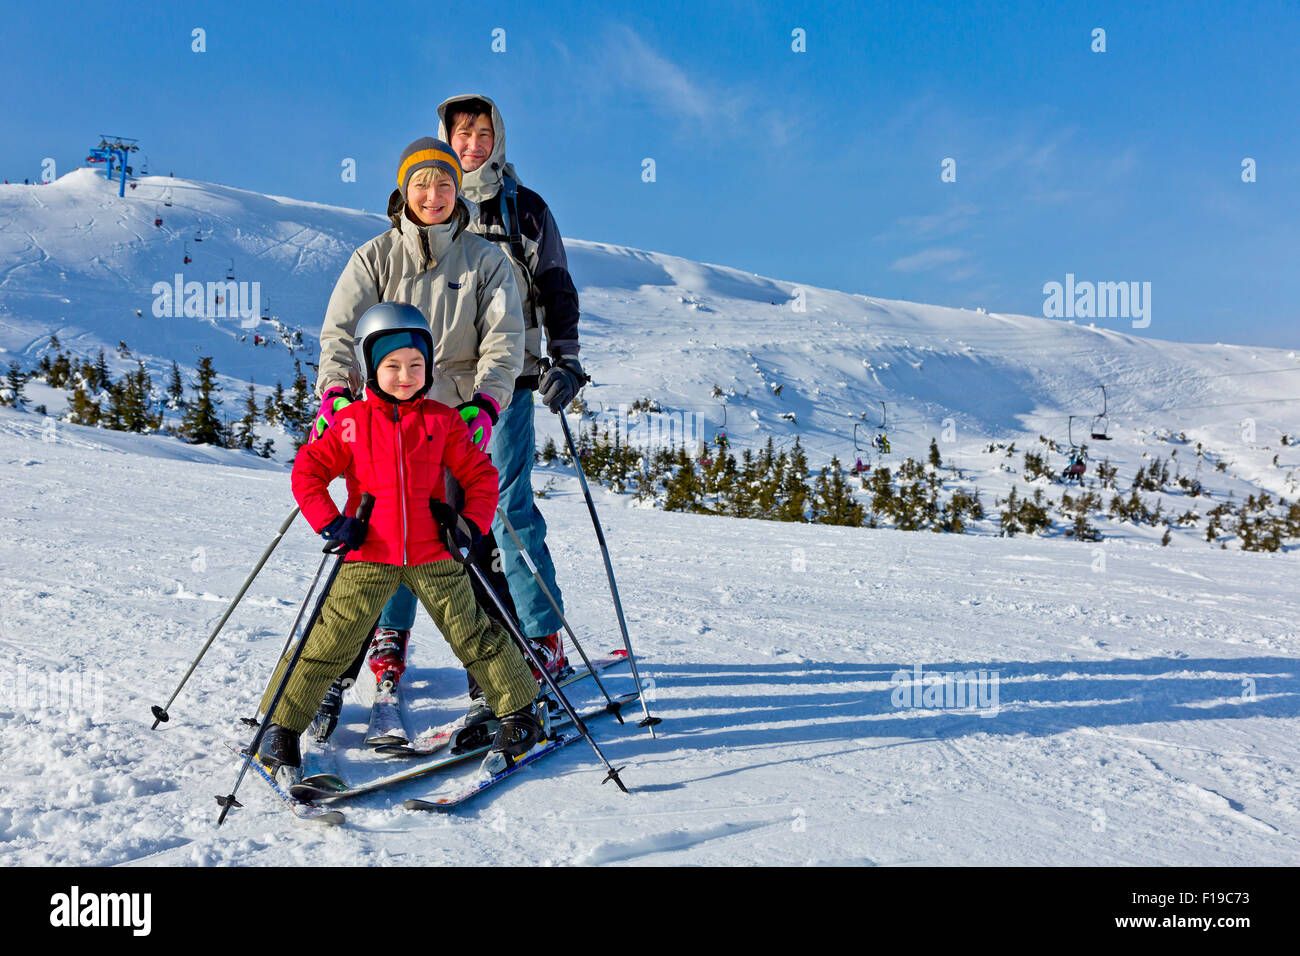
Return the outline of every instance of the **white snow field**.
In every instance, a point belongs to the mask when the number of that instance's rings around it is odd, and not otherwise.
[[[652,711],[665,719],[659,737],[602,719],[591,726],[635,793],[617,793],[584,743],[573,744],[449,817],[403,811],[400,801],[454,785],[453,773],[345,802],[341,829],[296,822],[253,777],[221,830],[215,796],[229,792],[238,768],[223,743],[240,738],[320,559],[320,541],[298,520],[156,732],[148,726],[290,508],[287,435],[272,428],[278,459],[56,422],[67,396],[36,383],[27,410],[0,409],[0,863],[122,865],[559,863],[820,864],[1294,864],[1300,860],[1300,622],[1295,539],[1273,555],[1207,545],[1204,521],[1171,532],[1091,516],[1104,542],[1074,542],[1059,521],[1044,537],[999,538],[995,516],[956,536],[670,514],[595,488]],[[1300,487],[1299,396],[1300,360],[1293,351],[1173,342],[1068,322],[897,302],[812,288],[661,254],[569,238],[567,245],[583,308],[583,360],[595,378],[584,399],[608,423],[619,407],[649,397],[705,439],[724,424],[736,451],[803,438],[812,467],[861,455],[876,466],[924,456],[932,436],[994,513],[994,496],[1061,488],[1020,475],[1022,452],[1073,435],[1119,468],[1121,489],[1155,456],[1203,483],[1213,497],[1149,493],[1170,515],[1263,493],[1295,500]],[[105,350],[114,377],[145,361],[157,384],[175,359],[190,383],[197,355],[213,355],[231,415],[247,382],[289,384],[293,364],[279,335],[302,329],[298,359],[311,364],[324,305],[350,250],[385,228],[379,216],[170,177],[143,177],[126,197],[88,168],[41,187],[0,186],[0,366],[34,367],[53,333],[81,358]],[[568,613],[593,656],[621,644],[594,534],[573,474],[557,466],[536,473]],[[421,610],[408,677],[411,730],[448,721],[465,706],[463,675]],[[265,323],[215,315],[156,317],[154,285],[184,280],[257,282]],[[365,729],[366,703],[350,698],[337,739],[351,748]],[[894,453],[883,460],[866,450],[884,404]],[[1158,288],[1149,334],[1178,338],[1177,318],[1160,313]],[[1106,386],[1111,442],[1088,441]],[[379,773],[375,756],[352,751],[345,762],[356,774]],[[538,410],[539,441],[558,434],[555,417]],[[632,689],[625,668],[609,681],[612,692]]]
[[[151,733],[150,705],[163,702],[291,505],[286,473],[234,454],[62,425],[46,432],[35,415],[1,412],[0,666],[9,688],[0,713],[0,863],[9,864],[175,865],[563,863],[820,864],[1293,864],[1300,860],[1300,689],[1295,557],[1111,541],[1093,548],[1064,540],[1002,539],[747,521],[636,509],[598,493],[630,627],[661,736],[602,720],[591,725],[634,793],[599,784],[603,773],[586,744],[571,745],[449,817],[404,811],[400,801],[444,785],[431,777],[343,804],[348,823],[336,830],[294,820],[255,778],[243,784],[240,808],[217,830],[215,795],[228,792],[237,769],[221,742],[248,737],[236,718],[250,713],[320,558],[318,540],[298,521],[172,708],[172,721]],[[590,522],[572,480],[561,477],[544,507],[572,621],[592,652],[618,645],[616,628]],[[463,675],[422,611],[408,674],[412,729],[446,721],[465,705]],[[968,674],[973,708],[902,707],[920,673]],[[350,700],[338,741],[355,743],[364,730],[366,707]]]

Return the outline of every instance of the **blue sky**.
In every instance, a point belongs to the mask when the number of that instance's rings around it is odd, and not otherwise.
[[[1046,281],[1151,282],[1151,326],[1136,334],[1178,340],[1300,347],[1300,65],[1300,4],[1117,3],[821,4],[391,4],[5,4],[0,42],[0,178],[38,178],[43,157],[54,157],[60,173],[79,165],[100,132],[137,137],[151,170],[357,208],[382,209],[401,149],[415,137],[436,133],[435,105],[451,93],[482,91],[496,98],[506,118],[510,156],[525,183],[543,193],[566,235],[667,252],[798,282],[889,298],[1042,315]],[[191,52],[193,28],[206,30],[206,53]],[[343,159],[356,159],[357,182],[341,181]],[[1241,182],[1245,157],[1256,160],[1257,182]],[[956,182],[940,181],[944,158],[956,161]],[[1106,30],[1106,53],[1090,50],[1095,28]],[[794,29],[806,31],[806,53],[791,50]],[[641,181],[645,158],[655,159],[656,182]],[[490,49],[496,28],[505,29],[505,53]],[[1096,322],[1132,332],[1129,319]]]

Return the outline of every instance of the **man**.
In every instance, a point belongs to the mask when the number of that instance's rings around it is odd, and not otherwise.
[[[488,450],[500,475],[500,504],[557,603],[563,606],[552,559],[545,543],[546,523],[535,505],[531,481],[534,446],[534,390],[553,413],[559,413],[574,397],[586,379],[578,358],[578,296],[568,269],[562,237],[546,203],[537,193],[519,184],[513,166],[505,160],[505,124],[494,102],[482,95],[463,95],[450,98],[439,105],[440,138],[452,145],[464,171],[462,194],[478,206],[468,229],[499,245],[513,261],[523,307],[525,331],[525,358],[512,398],[500,414]],[[559,633],[562,624],[498,516],[492,527],[501,551],[502,564],[521,628],[542,654],[549,670],[561,670],[567,663]],[[543,371],[543,355],[550,357],[551,367]]]

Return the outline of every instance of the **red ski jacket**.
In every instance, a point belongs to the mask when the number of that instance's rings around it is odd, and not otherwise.
[[[347,555],[346,560],[402,565],[415,565],[452,557],[440,540],[429,506],[431,498],[444,499],[443,467],[447,467],[465,492],[462,514],[484,532],[491,526],[498,500],[498,475],[488,456],[471,443],[468,428],[456,410],[427,398],[395,404],[370,394],[339,411],[334,423],[318,440],[301,447],[292,469],[292,490],[305,518],[318,533],[340,514],[328,492],[329,481],[343,474],[347,483],[346,515],[355,515],[362,493],[371,493],[376,499],[363,546]]]

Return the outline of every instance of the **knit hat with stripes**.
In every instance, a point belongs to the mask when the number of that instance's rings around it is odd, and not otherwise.
[[[423,137],[410,144],[401,154],[397,175],[397,183],[404,197],[411,177],[419,169],[429,167],[442,169],[448,173],[456,184],[457,195],[460,193],[463,173],[456,152],[446,143],[433,137]]]

